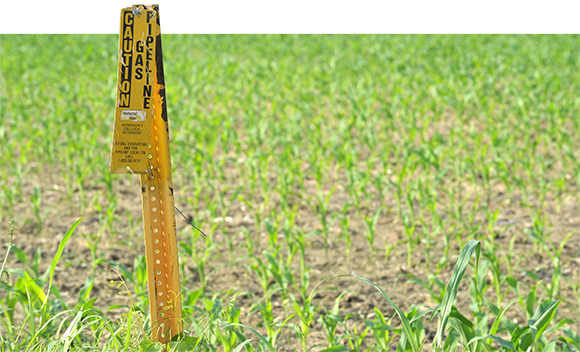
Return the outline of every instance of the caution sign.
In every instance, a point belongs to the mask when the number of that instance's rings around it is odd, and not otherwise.
[[[153,102],[152,91],[154,80],[156,41],[159,33],[158,16],[157,11],[136,7],[123,9],[121,13],[121,19],[119,45],[119,62],[117,92],[117,97],[110,173],[144,173],[149,169],[151,124],[153,113]]]
[[[119,63],[116,108],[110,169],[111,173],[139,173],[143,210],[144,236],[148,283],[151,336],[152,341],[166,344],[173,338],[183,332],[182,319],[177,238],[176,234],[171,161],[163,63],[162,46],[158,5],[134,5],[121,11],[121,25],[119,45]]]

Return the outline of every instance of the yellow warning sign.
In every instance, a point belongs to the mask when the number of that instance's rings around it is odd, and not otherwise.
[[[140,173],[147,269],[150,313],[151,317],[151,339],[156,342],[168,343],[174,337],[182,333],[181,291],[180,287],[172,178],[162,48],[158,5],[135,5],[122,9],[119,48],[118,88],[111,163],[109,168],[112,173]]]
[[[149,168],[149,146],[153,108],[152,88],[154,83],[156,46],[157,35],[159,34],[159,27],[157,19],[158,13],[153,10],[147,10],[137,7],[122,9],[121,16],[119,47],[119,63],[116,108],[110,173],[145,173]]]

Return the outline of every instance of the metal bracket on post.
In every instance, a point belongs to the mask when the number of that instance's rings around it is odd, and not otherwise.
[[[140,174],[144,226],[152,336],[153,341],[167,343],[175,336],[182,332],[181,303],[173,191],[162,53],[158,5],[136,5],[121,10],[121,26],[119,48],[118,90],[110,171],[114,173]]]

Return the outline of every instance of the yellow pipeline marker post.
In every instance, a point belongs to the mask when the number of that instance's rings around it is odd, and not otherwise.
[[[121,10],[121,23],[119,43],[119,57],[118,88],[110,173],[140,174],[146,252],[152,333],[152,340],[167,343],[175,336],[182,333],[180,289],[173,192],[163,65],[158,5],[135,5]]]

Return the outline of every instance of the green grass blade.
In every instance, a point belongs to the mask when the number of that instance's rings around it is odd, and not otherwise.
[[[78,225],[83,219],[83,217],[81,217],[73,224],[65,234],[59,245],[57,252],[54,257],[51,263],[49,274],[49,291],[52,284],[55,269],[58,262],[61,256],[68,241],[72,235],[74,231]]]
[[[53,278],[56,266],[62,254],[67,243],[78,225],[83,219],[83,217],[81,217],[73,224],[65,234],[59,245],[57,252],[54,257],[51,263],[49,274],[49,285],[48,289],[42,308],[43,314],[45,309],[47,300],[52,286]]]
[[[70,345],[75,337],[78,333],[78,326],[83,316],[84,312],[83,310],[79,310],[79,311],[74,318],[63,335],[60,339],[64,344],[63,351],[68,351]]]
[[[83,219],[83,217],[81,217],[73,224],[65,234],[59,245],[58,249],[56,254],[52,261],[49,272],[49,285],[48,290],[43,303],[41,311],[41,318],[44,316],[46,305],[52,285],[53,278],[55,269],[58,262],[64,250],[64,248],[78,225]],[[26,349],[29,350],[33,342],[35,342],[37,336],[40,332],[39,329],[31,339],[29,344]]]

